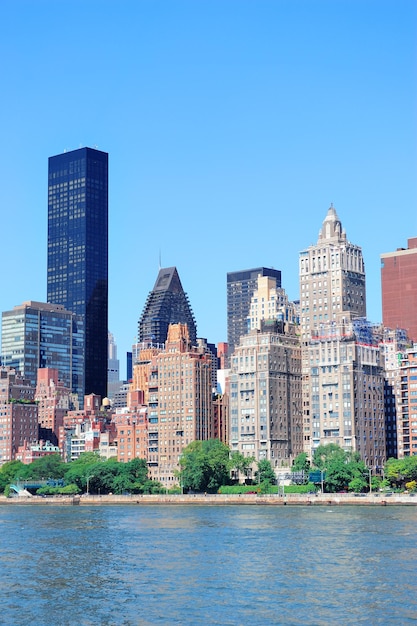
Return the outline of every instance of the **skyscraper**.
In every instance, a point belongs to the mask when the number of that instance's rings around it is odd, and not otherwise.
[[[349,312],[360,317],[366,317],[365,269],[361,248],[349,242],[335,208],[331,205],[323,222],[317,243],[300,253],[299,271],[300,281],[300,322],[303,341],[308,340],[312,330],[318,328],[321,323],[333,320],[343,312]]]
[[[82,148],[49,158],[48,183],[48,262],[47,295],[48,302],[62,305],[68,310],[82,316],[84,322],[85,340],[84,346],[85,362],[85,395],[94,393],[104,398],[107,394],[108,300],[108,154],[91,148]]]
[[[169,324],[187,324],[189,337],[192,345],[196,346],[196,325],[193,313],[187,296],[183,289],[176,267],[160,269],[153,289],[148,295],[138,326],[138,339],[140,343],[164,344],[167,338]]]
[[[28,380],[32,386],[36,385],[38,377],[38,368],[53,368],[57,370],[59,379],[63,385],[77,395],[79,402],[83,402],[84,378],[84,337],[83,322],[81,317],[70,311],[65,310],[61,305],[28,301],[10,311],[2,312],[2,364],[19,371],[21,376]]]
[[[417,237],[408,239],[408,249],[402,248],[390,253],[381,254],[382,308],[383,323],[385,327],[405,329],[410,339],[417,342]]]
[[[316,365],[325,363],[324,356],[322,360],[311,362],[310,357],[315,359],[319,358],[322,337],[332,336],[329,348],[327,373],[338,381],[333,390],[333,403],[328,401],[334,407],[334,398],[338,395],[337,410],[337,420],[342,420],[342,409],[339,415],[339,401],[344,391],[338,378],[340,366],[336,358],[341,347],[337,342],[344,338],[334,330],[339,322],[344,322],[344,318],[366,317],[365,270],[361,248],[349,242],[335,208],[331,205],[322,224],[317,243],[300,253],[299,264],[300,292],[300,320],[302,348],[303,400],[304,428],[304,450],[310,454],[321,443],[324,436],[329,438],[324,442],[343,443],[348,450],[353,443],[347,428],[341,429],[334,416],[330,410],[331,419],[319,423],[320,409],[318,401],[320,389],[316,376],[320,369]],[[354,419],[354,415],[345,409],[346,423]],[[346,434],[346,439],[341,438]]]
[[[240,337],[248,333],[249,327],[248,317],[250,312],[251,299],[258,286],[258,276],[268,276],[276,279],[276,288],[281,288],[281,271],[269,268],[261,267],[251,269],[227,273],[227,322],[228,344],[228,350],[229,360],[235,349],[239,344]]]

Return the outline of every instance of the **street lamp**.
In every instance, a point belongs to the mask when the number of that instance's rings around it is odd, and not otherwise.
[[[369,493],[372,494],[372,479],[371,468],[368,468],[369,474]]]
[[[86,494],[88,497],[89,493],[89,483],[91,478],[94,478],[94,475],[89,475],[88,477],[87,475],[86,481],[86,485],[87,489],[86,490]]]

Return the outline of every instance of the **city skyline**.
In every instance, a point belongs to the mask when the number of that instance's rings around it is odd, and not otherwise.
[[[325,0],[268,3],[174,2],[107,4],[104,11],[98,2],[78,3],[79,11],[49,1],[36,6],[21,0],[2,6],[3,23],[10,24],[0,43],[6,63],[4,71],[5,98],[0,105],[2,129],[0,202],[3,208],[3,255],[9,262],[9,273],[4,273],[0,305],[3,312],[27,300],[45,301],[46,250],[47,158],[83,145],[109,152],[109,330],[115,335],[123,377],[126,352],[136,340],[138,319],[159,267],[177,267],[195,315],[199,336],[216,343],[227,339],[226,273],[263,266],[281,270],[282,285],[291,300],[298,298],[298,255],[312,243],[332,201],[352,242],[362,247],[367,278],[367,308],[370,321],[382,321],[380,255],[407,246],[407,240],[417,234],[417,189],[415,185],[417,121],[416,3],[407,0],[399,4],[391,0],[329,3]],[[62,23],[78,33],[86,45],[62,55]]]

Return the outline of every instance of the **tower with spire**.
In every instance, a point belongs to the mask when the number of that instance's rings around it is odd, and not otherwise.
[[[331,204],[320,229],[317,243],[308,248],[300,253],[299,264],[300,292],[300,319],[302,338],[303,342],[308,341],[312,331],[318,328],[320,324],[335,320],[349,312],[355,317],[366,317],[365,268],[361,248],[349,242],[335,208]]]
[[[321,444],[336,443],[345,449],[358,451],[370,467],[382,465],[385,453],[383,418],[379,410],[383,406],[380,357],[378,346],[373,346],[372,333],[366,317],[365,269],[361,248],[349,242],[335,209],[332,204],[328,210],[319,232],[318,241],[300,253],[299,264],[300,294],[300,320],[302,347],[302,383],[304,450],[312,456],[316,448]],[[375,398],[360,399],[353,391],[359,385],[361,389],[371,387],[375,390]],[[359,430],[363,433],[373,428],[373,436],[366,439],[367,447],[363,446],[358,435]],[[366,350],[359,336],[365,329],[367,333]],[[371,403],[373,408],[360,409],[360,402]]]

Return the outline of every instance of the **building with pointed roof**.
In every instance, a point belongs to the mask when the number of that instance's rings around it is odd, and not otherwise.
[[[361,248],[349,242],[335,208],[331,205],[320,229],[317,243],[312,245],[300,253],[299,265],[300,287],[300,322],[303,341],[308,340],[312,330],[317,329],[321,323],[334,320],[343,312],[347,311],[360,317],[366,317],[365,268]]]
[[[189,336],[192,345],[196,346],[197,332],[195,319],[187,295],[184,291],[176,267],[160,269],[153,289],[148,295],[138,326],[138,337],[139,343],[150,344],[164,344],[167,338],[169,324],[187,324]]]
[[[300,323],[302,347],[304,450],[312,455],[319,444],[334,442],[349,450],[358,450],[366,461],[379,466],[382,456],[380,452],[384,435],[379,436],[377,450],[356,446],[356,434],[350,425],[358,418],[368,425],[372,422],[357,414],[358,408],[351,398],[353,391],[353,378],[342,379],[341,370],[348,376],[348,356],[354,360],[352,355],[346,355],[345,337],[334,329],[355,318],[366,318],[365,268],[361,248],[349,242],[335,208],[331,204],[319,232],[318,241],[300,253],[299,262],[300,294]],[[358,358],[355,362],[358,372],[354,375],[370,384],[376,386],[375,380],[365,377],[365,370],[379,368],[379,356],[376,348],[370,363]],[[352,346],[355,346],[356,334],[349,331],[349,337],[353,335]],[[380,415],[372,414],[372,419],[379,423]],[[378,377],[378,394],[382,384]],[[319,400],[326,397],[322,406]],[[379,403],[379,395],[374,402]]]

